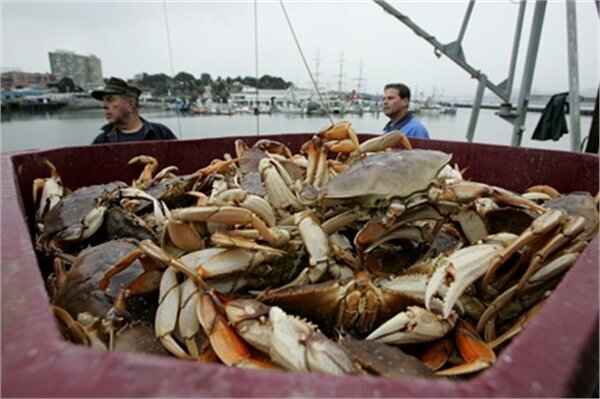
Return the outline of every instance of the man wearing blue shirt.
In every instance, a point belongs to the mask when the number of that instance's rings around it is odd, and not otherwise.
[[[391,119],[384,127],[383,132],[387,133],[394,130],[399,130],[408,137],[429,138],[429,134],[427,130],[414,116],[412,112],[408,111],[410,100],[410,90],[406,85],[393,83],[394,84],[388,84],[384,87],[383,110],[384,114]]]

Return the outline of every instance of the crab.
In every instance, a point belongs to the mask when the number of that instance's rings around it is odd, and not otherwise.
[[[498,268],[517,251],[526,249],[524,256],[529,260],[527,267],[518,284],[516,295],[521,293],[529,278],[549,261],[562,254],[572,252],[578,252],[588,244],[586,243],[598,234],[599,216],[594,198],[589,193],[577,192],[559,198],[546,204],[546,211],[533,221],[529,227],[508,247],[501,253],[487,271],[482,282],[482,288],[484,292],[489,291],[489,286]]]
[[[178,176],[171,173],[178,170],[176,166],[170,166],[164,169],[154,176],[154,172],[158,166],[158,161],[153,157],[146,155],[140,155],[130,159],[129,164],[140,162],[146,165],[141,173],[139,178],[133,182],[132,187],[137,188],[144,191],[154,198],[165,203],[166,206],[170,208],[189,205],[193,203],[193,198],[185,195],[187,192],[192,191],[202,176],[202,172],[198,171],[190,174]],[[144,201],[133,210],[137,213],[142,213],[150,202]]]
[[[451,155],[438,151],[424,150],[395,151],[377,152],[362,159],[354,164],[347,170],[334,177],[320,190],[313,192],[303,190],[304,200],[325,207],[337,204],[358,205],[365,209],[375,211],[375,217],[361,229],[354,240],[359,250],[363,248],[401,225],[413,220],[429,219],[442,221],[459,210],[463,205],[483,196],[495,198],[494,200],[525,208],[540,210],[540,206],[510,191],[482,183],[463,181],[447,171]]]
[[[358,272],[352,277],[332,280],[320,283],[296,286],[286,286],[265,291],[257,298],[264,303],[277,306],[300,315],[318,324],[324,331],[329,332],[337,329],[359,337],[363,337],[388,320],[397,313],[412,305],[422,305],[424,297],[427,275],[411,275],[399,276],[392,279],[379,278],[374,280],[367,272]]]
[[[58,286],[54,288],[54,293],[51,301],[53,306],[63,311],[54,311],[62,322],[72,326],[76,319],[81,326],[86,326],[88,331],[93,330],[97,337],[96,341],[105,344],[108,349],[112,349],[114,335],[119,329],[136,321],[145,322],[151,321],[156,308],[151,294],[158,289],[159,275],[151,270],[146,272],[139,262],[133,262],[128,270],[115,278],[104,289],[100,289],[100,283],[106,271],[121,257],[137,247],[137,243],[129,238],[107,242],[85,249],[78,255],[70,269],[63,275],[57,277]]]
[[[121,188],[128,187],[124,182],[114,182],[110,183],[85,187],[76,190],[60,199],[43,217],[43,226],[37,240],[37,247],[45,252],[52,253],[70,244],[79,243],[90,237],[99,229],[103,222],[105,213],[116,192]]]
[[[303,372],[316,372],[332,374],[355,374],[359,371],[352,360],[341,347],[331,340],[310,323],[298,317],[288,314],[278,307],[267,306],[255,300],[246,299],[230,300],[224,306],[227,319],[243,339],[255,348],[268,355],[272,361],[287,370]]]
[[[217,286],[219,289],[233,291],[251,283],[254,277],[249,273],[266,261],[273,261],[277,255],[238,248],[209,248],[189,253],[179,258],[174,258],[147,239],[124,255],[105,271],[99,282],[99,287],[104,290],[111,281],[138,260],[152,272],[160,274],[160,291],[155,320],[156,337],[171,354],[183,359],[197,359],[202,356],[198,343],[201,338],[201,331],[194,310],[199,301],[198,296],[206,295],[211,286]],[[175,337],[177,335],[181,336],[185,343],[185,350]],[[282,274],[290,273],[290,268],[284,264]],[[265,273],[269,273],[276,268],[267,267]],[[182,283],[180,275],[184,276]]]

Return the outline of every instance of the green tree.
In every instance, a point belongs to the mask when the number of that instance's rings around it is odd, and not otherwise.
[[[196,80],[192,74],[185,72],[180,72],[173,78],[174,90],[177,95],[184,96],[198,96],[198,84]]]
[[[200,76],[200,84],[203,86],[208,86],[212,84],[213,82],[213,81],[210,74],[206,73],[202,73]]]
[[[151,75],[144,73],[140,82],[140,86],[144,89],[151,92],[155,96],[163,96],[167,95],[172,87],[172,79],[167,75],[163,73]]]
[[[57,89],[60,93],[81,92],[83,91],[83,89],[75,84],[71,77],[62,77],[56,84]]]
[[[213,101],[225,102],[229,99],[230,95],[229,87],[225,81],[219,77],[218,77],[211,86],[212,87]]]

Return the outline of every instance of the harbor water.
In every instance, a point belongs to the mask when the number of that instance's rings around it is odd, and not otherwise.
[[[166,124],[180,139],[193,139],[248,135],[252,136],[257,135],[263,136],[284,133],[315,133],[330,124],[330,120],[325,116],[311,116],[292,114],[262,114],[257,116],[250,114],[218,115],[179,115],[172,111],[152,109],[141,109],[141,115],[151,121]],[[103,109],[96,110],[59,111],[37,114],[16,113],[2,114],[1,133],[1,151],[6,152],[86,145],[92,142],[105,122]],[[417,116],[429,130],[432,139],[466,142],[466,134],[471,114],[471,108],[458,108],[456,115],[431,114],[423,113]],[[512,125],[495,114],[495,110],[481,109],[473,141],[478,143],[510,145],[513,129]],[[538,112],[529,112],[526,117],[525,128],[521,145],[527,147],[567,151],[571,149],[570,134],[563,135],[559,141],[538,141],[530,139],[542,114]],[[357,133],[380,133],[389,119],[381,112],[376,113],[333,115],[334,121],[349,120]],[[581,116],[581,140],[588,136],[591,122],[591,116]]]

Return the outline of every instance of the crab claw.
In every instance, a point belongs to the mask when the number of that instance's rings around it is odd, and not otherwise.
[[[228,319],[242,337],[253,346],[264,353],[269,354],[273,362],[288,370],[307,372],[311,371],[332,374],[358,373],[357,369],[353,362],[343,349],[324,335],[313,325],[295,316],[287,314],[278,307],[270,307],[258,301],[249,299],[236,299],[227,303],[225,308]]]
[[[214,292],[198,293],[198,299],[197,314],[201,325],[209,339],[213,350],[218,357],[225,365],[238,367],[271,370],[278,369],[273,364],[257,359],[251,358],[251,353],[249,348],[244,341],[231,326],[225,316],[222,307],[219,296]]]
[[[454,317],[443,319],[439,316],[419,306],[409,306],[406,311],[399,313],[380,326],[365,338],[368,340],[374,340],[390,344],[401,344],[427,342],[438,339],[446,335],[454,326]]]
[[[500,252],[511,242],[516,238],[516,235],[509,233],[500,233],[495,235],[488,237],[488,241],[484,243],[464,248],[455,252],[447,258],[447,264],[440,267],[434,272],[427,286],[425,294],[425,305],[427,309],[431,309],[432,300],[437,296],[442,296],[444,304],[442,314],[445,319],[449,317],[455,304],[466,289],[470,285],[486,273],[490,264],[499,256]],[[442,288],[446,284],[448,287],[444,295]]]
[[[495,363],[496,357],[493,351],[481,338],[473,326],[461,319],[457,324],[455,332],[455,338],[458,349],[466,363],[455,366],[441,371],[437,371],[435,375],[455,375],[471,373],[484,369]]]
[[[313,371],[332,374],[345,374],[358,372],[353,362],[341,348],[310,324],[298,318],[287,314],[277,307],[272,307],[269,312],[269,316],[272,326],[272,337],[271,356],[274,362],[286,368],[298,371]]]

